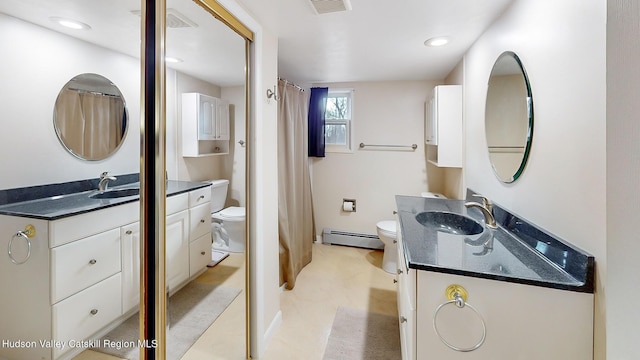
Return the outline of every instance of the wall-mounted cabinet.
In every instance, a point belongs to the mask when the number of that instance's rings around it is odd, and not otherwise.
[[[430,163],[440,167],[451,167],[458,168],[462,167],[462,155],[463,151],[462,142],[463,133],[462,122],[462,85],[441,85],[434,87],[432,97],[426,101],[425,108],[425,143],[427,146],[427,158]]]
[[[182,153],[183,157],[197,157],[213,155],[228,154],[229,150],[230,131],[229,110],[229,105],[228,101],[221,99],[198,93],[184,93],[182,96]]]

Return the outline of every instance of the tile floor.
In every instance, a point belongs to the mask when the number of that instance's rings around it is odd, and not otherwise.
[[[393,280],[394,276],[381,270],[382,251],[330,245],[314,244],[313,249],[313,261],[299,273],[295,289],[281,292],[282,324],[275,333],[261,359],[268,360],[322,359],[336,311],[339,306],[344,306],[397,316],[396,294]],[[183,357],[182,360],[191,360],[218,359],[227,360],[244,359],[245,351],[244,341],[245,337],[245,294],[243,291]],[[231,254],[228,258],[196,279],[198,281],[242,288],[244,284],[244,266],[243,255]],[[85,351],[73,360],[111,360],[117,358],[90,351]]]

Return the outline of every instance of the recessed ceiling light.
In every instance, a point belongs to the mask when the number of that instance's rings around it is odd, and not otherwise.
[[[183,62],[183,60],[179,58],[170,57],[166,56],[165,59],[166,62],[171,63],[179,63]]]
[[[65,27],[76,30],[90,30],[91,28],[89,25],[75,20],[65,18],[57,17],[50,17],[49,19],[54,22]]]
[[[427,40],[424,43],[425,46],[433,47],[437,47],[445,45],[449,43],[449,38],[445,37],[435,37]]]

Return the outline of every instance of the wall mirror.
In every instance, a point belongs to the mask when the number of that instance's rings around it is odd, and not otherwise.
[[[524,68],[518,56],[514,52],[508,51],[501,54],[497,59],[492,69],[488,83],[485,114],[485,130],[490,160],[495,174],[502,182],[509,183],[514,182],[523,172],[529,155],[533,132],[533,104],[531,88]]]
[[[67,151],[78,158],[91,161],[104,160],[117,151],[123,142],[127,129],[128,119],[126,103],[119,89],[108,79],[98,74],[86,73],[76,76],[66,83],[59,93],[55,104],[53,120],[55,131],[60,141]]]
[[[17,58],[54,49],[66,55],[7,70],[18,74],[6,85],[27,100],[34,86],[31,82],[12,80],[37,77],[42,82],[51,81],[46,75],[56,71],[77,70],[55,83],[53,96],[60,92],[54,108],[37,109],[37,114],[44,113],[47,126],[52,116],[55,130],[65,149],[89,166],[117,151],[119,160],[138,163],[139,147],[123,144],[119,149],[116,144],[100,155],[84,152],[85,138],[71,135],[86,130],[86,117],[69,117],[66,112],[79,111],[80,96],[90,94],[111,99],[119,97],[121,102],[112,118],[117,142],[137,142],[140,134],[140,90],[135,79],[141,79],[140,42],[141,1],[31,0],[0,0],[0,26],[17,39],[29,39],[25,46],[5,48]],[[166,0],[166,55],[183,61],[166,64],[166,91],[167,155],[164,159],[175,172],[169,172],[170,179],[196,181],[223,178],[230,180],[228,206],[246,206],[246,232],[251,223],[252,206],[245,193],[249,180],[249,155],[245,134],[251,134],[249,118],[252,91],[248,79],[250,40],[246,35],[240,36],[239,25],[218,14],[224,9],[213,0]],[[184,348],[184,359],[207,355],[207,359],[248,359],[249,355],[251,330],[249,322],[256,323],[258,317],[249,317],[249,283],[251,267],[247,251],[231,253],[191,281],[200,291],[189,292],[187,297],[195,305],[199,295],[209,294],[207,302],[198,302],[199,308],[205,307],[208,319],[198,318],[197,324],[202,336],[184,337],[187,325],[176,326],[182,320],[175,310],[155,308],[156,313],[164,314],[172,340],[166,342],[167,353],[173,358]],[[214,156],[192,159],[193,167],[214,168],[216,177],[204,177],[205,172],[189,173],[189,168],[180,165],[177,137],[181,128],[178,119],[180,93],[211,91],[217,97],[232,100],[234,112],[231,118],[235,120],[231,142],[236,149],[226,157]],[[190,211],[182,209],[168,216],[166,224],[167,252],[177,249],[174,256],[166,255],[167,261],[174,261],[177,277],[183,279],[192,277],[190,256],[202,256],[202,250],[190,245],[199,242],[209,249],[211,240],[206,236],[190,239]],[[140,250],[140,228],[146,224],[135,222],[123,230],[121,251],[130,255],[127,265],[123,259],[118,276],[124,288],[133,291],[108,293],[110,308],[117,313],[117,304],[138,302],[135,289],[139,289],[136,270],[144,272],[136,261]],[[85,21],[93,27],[89,31],[66,30],[50,20],[50,16],[60,14]],[[56,319],[57,326],[81,335],[73,340],[82,340],[96,329],[95,325],[77,330],[72,316]],[[91,349],[66,347],[60,358],[72,358],[69,354],[84,351],[78,358],[105,359],[114,357]],[[30,359],[53,358],[53,347],[15,350],[20,352],[34,350],[36,354],[21,356]],[[52,333],[51,317],[44,315],[35,320],[41,324],[37,333]],[[42,117],[35,116],[14,125],[25,128],[40,125]],[[89,171],[96,176],[116,161],[113,156],[102,163],[107,167]],[[210,206],[202,203],[204,220],[209,219]],[[169,304],[182,291],[177,284],[175,293],[170,293]],[[16,358],[0,347],[0,358]],[[245,233],[245,250],[250,248],[250,233]],[[123,310],[122,316],[139,316],[132,310]],[[126,341],[137,342],[139,328]],[[63,153],[48,157],[57,162],[67,154]],[[139,352],[138,347],[125,347],[116,350]],[[156,290],[158,296],[166,296],[163,288]],[[51,339],[52,334],[32,340]],[[43,144],[35,149],[49,151]],[[126,354],[117,357],[132,358]]]

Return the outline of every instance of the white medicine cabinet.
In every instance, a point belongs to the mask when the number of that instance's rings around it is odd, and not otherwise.
[[[462,85],[440,85],[433,88],[432,96],[425,102],[425,143],[427,146],[427,158],[429,162],[439,167],[451,167],[458,168],[462,167]]]
[[[229,112],[229,101],[198,93],[182,93],[182,143],[183,157],[198,157],[212,155],[229,154],[230,129]]]

